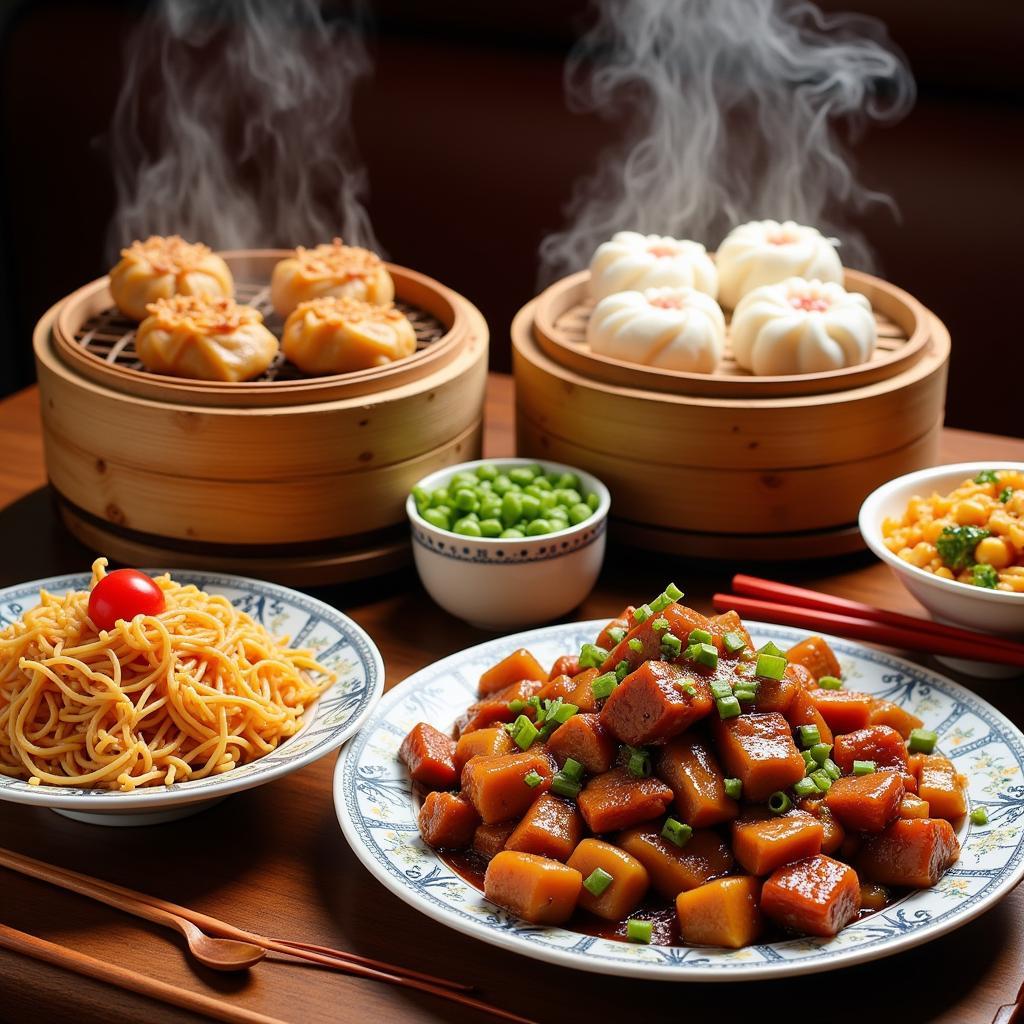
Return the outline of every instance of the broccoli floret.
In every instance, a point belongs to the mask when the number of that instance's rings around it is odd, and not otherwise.
[[[978,563],[973,566],[971,582],[977,586],[991,589],[995,589],[999,581],[998,574],[996,570],[993,566],[988,564]]]
[[[981,471],[973,478],[975,483],[979,484],[994,483],[999,483],[996,471],[989,469]]]
[[[937,539],[936,546],[939,554],[945,564],[953,569],[963,569],[974,562],[974,551],[979,542],[990,535],[989,529],[971,525],[945,527]]]
[[[1007,503],[1013,495],[1013,487],[1007,486],[999,493],[998,500],[1002,503]]]

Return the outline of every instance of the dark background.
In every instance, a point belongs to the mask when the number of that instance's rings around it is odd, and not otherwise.
[[[614,123],[566,111],[561,80],[565,55],[587,19],[586,0],[437,0],[373,0],[375,75],[360,87],[355,104],[356,133],[371,181],[370,215],[390,258],[440,278],[480,305],[492,329],[492,367],[509,369],[508,326],[516,309],[536,292],[537,245],[546,232],[562,226],[561,211],[575,179],[591,170],[598,151],[617,137]],[[1024,290],[1024,4],[1019,0],[818,0],[828,10],[860,10],[882,17],[910,60],[920,93],[914,112],[900,124],[872,132],[856,149],[862,181],[892,194],[901,209],[901,223],[879,212],[864,225],[887,278],[915,294],[947,323],[954,339],[947,421],[950,425],[1021,435],[1024,418],[1020,396],[1024,343],[1019,308]],[[107,269],[102,245],[114,198],[108,161],[99,138],[109,123],[120,82],[124,39],[146,6],[142,2],[0,2],[0,395],[31,381],[30,330],[47,306]]]

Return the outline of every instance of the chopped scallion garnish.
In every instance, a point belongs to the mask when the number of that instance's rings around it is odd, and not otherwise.
[[[524,715],[520,715],[512,725],[509,731],[512,739],[523,751],[527,750],[538,736],[538,730],[532,721]]]
[[[563,774],[572,780],[577,782],[581,781],[584,770],[582,764],[573,758],[568,757],[563,765],[561,770]]]
[[[714,638],[709,631],[697,628],[690,632],[687,639],[689,644],[712,643]]]
[[[618,684],[617,673],[608,672],[600,675],[591,681],[591,689],[593,694],[596,699],[604,699],[610,696]]]
[[[838,780],[841,776],[842,772],[838,765],[830,758],[826,758],[822,766],[822,770],[824,770],[830,779],[834,781]]]
[[[617,682],[621,682],[626,676],[630,674],[631,668],[629,661],[624,659],[617,663],[614,671]]]
[[[678,657],[682,650],[682,641],[672,633],[665,633],[661,638],[661,653],[667,657],[674,658]]]
[[[717,648],[711,643],[697,642],[692,644],[687,648],[686,655],[687,660],[693,661],[712,669],[717,668],[719,658]]]
[[[650,604],[650,609],[656,613],[661,612],[671,604],[683,597],[683,593],[674,583],[670,583],[666,589],[656,598]]]
[[[718,699],[716,705],[720,719],[726,719],[739,716],[741,712],[741,708],[738,699],[733,695]]]
[[[579,794],[582,787],[581,783],[570,778],[562,772],[557,772],[552,778],[550,790],[557,795],[570,799],[575,799]]]
[[[801,778],[793,785],[793,789],[797,796],[802,797],[808,797],[818,794],[818,789],[814,781],[808,777]]]
[[[614,881],[614,876],[603,869],[599,867],[593,870],[583,882],[583,886],[589,893],[595,897],[600,897]]]
[[[934,750],[937,743],[937,736],[936,732],[920,728],[916,728],[911,730],[908,743],[909,750],[913,753],[918,753],[931,754]]]
[[[666,821],[661,833],[662,837],[668,840],[678,847],[684,847],[692,836],[693,830],[691,826],[682,822],[670,816]]]
[[[627,645],[632,652],[636,653],[642,653],[643,649],[643,642],[638,638],[630,638]]]
[[[823,766],[830,755],[832,750],[832,745],[822,742],[818,742],[809,749],[813,760],[818,766]]]
[[[806,748],[812,748],[821,741],[820,731],[816,724],[802,725],[798,727],[798,737],[801,747]]]
[[[657,632],[667,630],[670,624],[668,620],[662,616],[657,617],[659,618],[654,619],[651,625],[653,630]]]
[[[525,700],[521,699],[514,699],[508,703],[508,709],[510,713],[518,715],[527,705]]]
[[[649,752],[641,748],[628,747],[628,753],[627,768],[630,774],[639,778],[645,778],[650,776],[652,772],[652,765],[651,756]]]
[[[715,699],[722,699],[731,696],[733,692],[731,685],[727,681],[715,679],[711,681],[709,685],[712,694]]]
[[[758,649],[758,653],[765,654],[775,657],[787,658],[786,653],[773,642],[769,641],[760,648]]]
[[[843,685],[842,680],[837,677],[829,675],[825,675],[818,679],[818,686],[823,689],[836,690],[841,689]]]
[[[643,944],[650,944],[652,936],[652,923],[649,921],[644,921],[636,919],[629,919],[627,922],[627,939],[632,942]]]
[[[780,790],[770,795],[768,802],[768,808],[771,813],[775,815],[780,815],[789,810],[792,806],[792,802],[789,796],[784,791]]]
[[[817,789],[821,792],[827,792],[830,788],[833,780],[829,776],[824,768],[820,768],[810,774],[809,778],[815,783]]]
[[[782,680],[788,663],[784,657],[761,652],[757,656],[755,674],[763,679]]]
[[[723,643],[726,650],[730,654],[735,653],[741,650],[746,646],[746,642],[741,634],[737,632],[727,632],[723,638]]]
[[[876,762],[872,760],[857,760],[855,759],[852,766],[853,776],[864,776],[874,773],[876,769]]]
[[[986,808],[982,807],[973,809],[970,815],[970,820],[972,824],[980,826],[988,823],[989,817]]]
[[[582,645],[579,659],[579,665],[581,669],[592,668],[600,668],[604,663],[607,658],[608,653],[605,649],[594,644],[586,643]]]
[[[726,778],[724,781],[724,789],[727,796],[735,800],[740,798],[742,794],[742,781],[738,778]]]
[[[543,781],[543,777],[533,769],[524,776],[524,783],[531,788],[536,788]]]
[[[636,609],[633,614],[634,621],[638,624],[641,624],[651,617],[653,612],[650,606],[645,604]]]
[[[614,645],[618,645],[626,637],[627,630],[621,627],[614,626],[616,627],[609,627],[607,631],[609,637]]]

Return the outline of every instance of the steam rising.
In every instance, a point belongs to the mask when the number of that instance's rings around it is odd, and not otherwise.
[[[869,266],[871,253],[862,236],[839,223],[842,214],[892,200],[859,184],[837,127],[845,124],[854,139],[867,121],[891,122],[908,113],[915,96],[913,78],[878,20],[858,15],[828,15],[806,0],[596,0],[597,21],[576,46],[566,65],[566,87],[570,109],[623,119],[627,127],[623,142],[603,155],[596,173],[576,186],[567,210],[570,227],[542,241],[542,277],[545,281],[587,265],[595,247],[623,228],[690,238],[714,247],[734,225],[753,219],[794,219],[842,239],[845,265]]]
[[[309,245],[340,235],[348,242],[380,250],[364,206],[367,180],[351,134],[350,117],[354,85],[372,67],[357,26],[332,25],[323,18],[318,0],[157,0],[129,42],[125,79],[109,136],[119,203],[107,237],[111,256],[134,238],[175,233],[221,248]]]

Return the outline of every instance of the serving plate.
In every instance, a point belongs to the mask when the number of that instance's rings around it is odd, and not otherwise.
[[[419,671],[388,693],[338,760],[334,779],[334,800],[341,827],[350,846],[378,881],[411,905],[441,923],[493,945],[561,965],[599,973],[683,981],[732,981],[761,979],[830,970],[890,955],[936,938],[964,924],[991,907],[1024,876],[1024,736],[1005,716],[962,686],[904,660],[842,639],[829,637],[850,687],[887,698],[919,714],[939,734],[939,748],[969,780],[970,805],[987,809],[989,824],[974,827],[966,816],[960,826],[961,858],[932,889],[916,891],[885,909],[850,926],[833,939],[799,938],[762,944],[735,951],[705,947],[636,945],[593,937],[558,927],[532,925],[496,906],[456,874],[420,839],[416,820],[418,805],[405,769],[397,760],[398,748],[409,729],[423,719],[446,731],[475,693],[479,674],[514,649],[527,646],[544,664],[594,638],[605,619],[532,630],[470,648]],[[758,644],[772,640],[789,647],[807,632],[749,621],[746,625]]]
[[[285,587],[239,576],[170,570],[175,581],[226,597],[276,636],[288,636],[293,647],[310,648],[324,665],[338,674],[337,680],[306,713],[300,730],[268,755],[217,776],[128,792],[34,785],[0,775],[0,800],[48,808],[77,820],[106,825],[144,825],[168,821],[195,813],[231,794],[275,780],[337,749],[356,732],[372,711],[383,690],[384,670],[381,655],[367,634],[350,619],[327,604]],[[6,627],[38,602],[40,588],[56,594],[88,587],[89,573],[45,578],[0,590],[0,628]],[[168,570],[144,570],[154,576]]]

